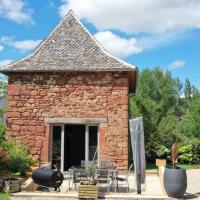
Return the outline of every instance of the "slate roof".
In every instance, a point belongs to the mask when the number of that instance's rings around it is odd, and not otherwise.
[[[47,38],[42,41],[30,55],[18,61],[12,63],[6,66],[0,68],[0,72],[4,73],[19,72],[41,72],[56,71],[54,72],[63,71],[126,71],[136,71],[136,67],[125,62],[119,59],[114,57],[106,52],[100,45],[92,35],[87,30],[76,16],[71,9],[66,16],[55,28],[48,36]]]

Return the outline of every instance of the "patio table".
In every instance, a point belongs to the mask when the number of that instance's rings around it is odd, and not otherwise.
[[[116,182],[117,182],[116,180],[118,173],[117,169],[112,169],[98,168],[100,169],[96,169],[95,177],[97,178],[97,182],[98,182],[98,178],[100,178],[100,176],[98,176],[102,173],[100,172],[106,172],[107,170],[109,177],[107,177],[111,179],[111,185],[114,185],[114,189],[115,189],[114,191],[116,192],[116,188],[117,186]],[[69,167],[68,174],[68,191],[72,189],[73,185],[73,182],[75,178],[74,175],[76,171],[79,172],[85,172],[86,169],[84,167],[78,166],[74,166],[70,168]],[[71,183],[72,181],[72,185]]]

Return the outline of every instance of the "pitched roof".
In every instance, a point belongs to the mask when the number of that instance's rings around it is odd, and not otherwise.
[[[0,72],[6,73],[13,72],[31,72],[62,71],[134,71],[136,70],[134,66],[114,57],[106,52],[99,44],[93,36],[87,30],[76,16],[71,9],[66,16],[55,28],[48,36],[47,38],[42,41],[30,55],[18,61],[12,63],[4,67],[0,67]]]

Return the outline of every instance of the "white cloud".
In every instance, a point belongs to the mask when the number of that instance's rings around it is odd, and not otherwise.
[[[3,66],[5,66],[14,61],[10,59],[6,59],[4,60],[0,60],[0,67]]]
[[[4,43],[8,43],[12,42],[13,38],[14,37],[3,36],[0,38],[0,42]]]
[[[153,47],[165,44],[165,43],[168,44],[171,42],[174,42],[172,41],[177,40],[177,34],[175,33],[169,32],[171,33],[157,34],[149,34],[142,37],[138,37],[138,41],[137,43],[139,44],[137,44],[140,48],[145,49],[153,48]],[[179,38],[180,39],[186,35],[182,34]]]
[[[128,39],[122,38],[117,35],[116,35],[109,31],[105,31],[103,32],[99,32],[94,35],[95,37],[104,48],[113,55],[114,55],[118,57],[126,57],[126,56],[134,54],[139,53],[143,50],[138,47],[137,46],[137,40],[134,38]]]
[[[32,50],[42,41],[40,40],[33,40],[29,39],[25,40],[19,40],[17,41],[16,39],[16,41],[12,38],[14,37],[2,36],[0,39],[0,41],[6,45],[12,46],[13,47],[23,52],[27,51]]]
[[[17,49],[23,51],[28,51],[33,49],[42,41],[40,40],[22,40],[20,41],[13,41],[11,45]]]
[[[0,52],[3,51],[4,47],[5,46],[0,45]]]
[[[181,60],[176,60],[172,62],[169,66],[170,68],[174,69],[179,68],[183,68],[185,65],[185,61]]]
[[[29,23],[33,24],[34,22],[32,18],[33,11],[34,10],[29,7],[27,2],[24,0],[0,0],[0,17],[3,17],[15,22],[19,24],[28,23]]]
[[[195,28],[200,28],[200,1],[196,0],[170,0],[166,1],[156,0],[152,1],[144,0],[122,0],[124,1],[108,0],[62,0],[62,4],[59,8],[59,13],[62,17],[67,14],[68,9],[73,9],[80,18],[85,18],[94,24],[97,28],[101,30],[114,29],[119,29],[126,32],[137,33],[163,33],[171,31],[181,31],[186,29]]]

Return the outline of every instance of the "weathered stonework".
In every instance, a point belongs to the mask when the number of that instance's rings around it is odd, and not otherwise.
[[[99,124],[100,142],[100,159],[110,159],[114,161],[118,169],[123,170],[127,169],[128,163],[128,101],[129,79],[128,72],[68,72],[52,73],[54,72],[38,73],[33,73],[21,73],[9,74],[8,96],[7,117],[7,135],[16,139],[16,140],[28,145],[31,153],[37,157],[41,154],[44,161],[48,161],[49,157],[50,125],[44,122],[46,118],[105,118],[108,120]]]

